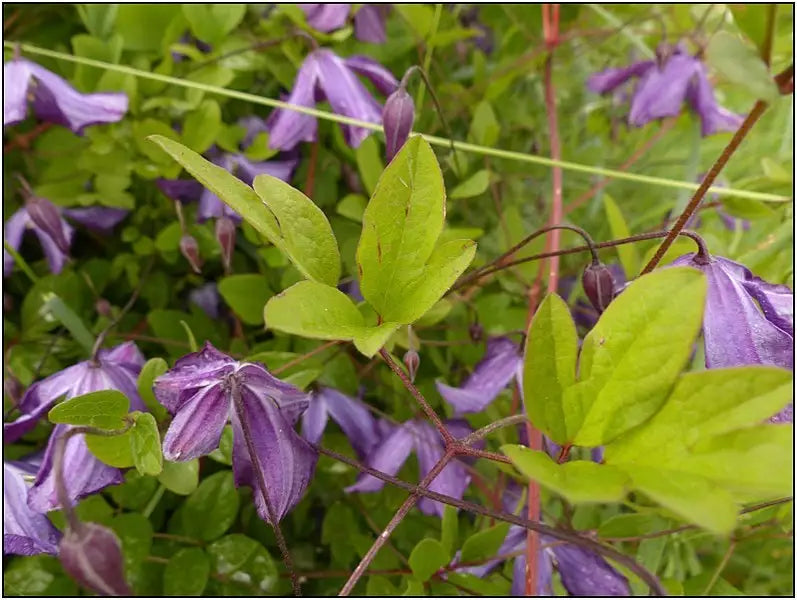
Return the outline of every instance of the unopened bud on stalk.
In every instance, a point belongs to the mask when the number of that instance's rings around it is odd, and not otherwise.
[[[201,272],[201,261],[198,244],[194,237],[188,234],[184,234],[181,239],[179,245],[180,250],[183,255],[188,261],[193,271],[197,274]]]
[[[413,349],[409,349],[405,354],[403,358],[403,361],[408,370],[410,379],[414,384],[415,377],[420,364],[420,358],[418,352]]]
[[[582,284],[586,295],[590,302],[597,311],[601,313],[607,308],[613,298],[614,293],[614,282],[612,274],[608,267],[599,262],[594,262],[587,266],[582,276]]]
[[[469,328],[469,333],[470,337],[473,342],[478,342],[482,339],[483,335],[483,328],[478,322],[470,325]]]
[[[225,271],[229,271],[235,244],[236,234],[236,228],[234,223],[228,216],[221,216],[216,220],[215,227],[215,232],[217,240],[221,248],[222,260],[224,265]]]
[[[59,546],[59,557],[65,571],[82,586],[104,596],[131,596],[132,592],[124,578],[123,557],[119,540],[113,531],[96,523],[82,522],[78,528],[68,528]]]
[[[111,309],[111,305],[107,299],[103,298],[98,298],[95,303],[95,309],[98,314],[105,317],[109,318],[112,316]]]
[[[403,86],[399,86],[386,100],[383,111],[383,122],[386,144],[386,160],[390,162],[408,138],[414,121],[414,102]]]
[[[26,202],[26,210],[33,223],[50,237],[61,252],[68,255],[69,249],[69,244],[64,229],[64,223],[58,209],[53,203],[46,199],[33,196],[29,196]]]

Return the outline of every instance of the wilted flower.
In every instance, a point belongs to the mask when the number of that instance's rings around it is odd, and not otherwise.
[[[103,596],[132,596],[132,592],[124,577],[124,560],[119,539],[112,530],[96,523],[82,521],[77,528],[68,528],[59,546],[59,558],[65,571],[82,586]]]
[[[357,39],[364,42],[375,43],[384,43],[386,39],[385,20],[390,9],[390,5],[380,4],[363,4],[356,13],[354,19],[354,34]]]
[[[514,377],[518,375],[522,364],[522,359],[516,344],[506,337],[496,337],[488,340],[484,357],[476,366],[473,372],[461,387],[456,388],[440,382],[436,382],[437,389],[446,401],[453,406],[455,416],[471,413],[480,412],[496,398],[500,391],[504,389]]]
[[[391,475],[396,475],[414,448],[417,455],[421,477],[425,477],[442,457],[444,452],[440,435],[431,425],[421,420],[410,420],[395,428],[384,436],[378,445],[374,446],[366,462],[369,467]],[[455,459],[445,467],[429,486],[429,490],[461,499],[470,481],[470,476],[462,463]],[[362,474],[355,484],[346,488],[346,492],[373,492],[382,489],[384,482],[368,474]],[[426,498],[421,498],[418,502],[419,509],[426,514],[442,517],[444,506],[439,502]],[[448,420],[445,427],[456,437],[465,437],[473,431],[463,420]]]
[[[357,78],[358,73],[370,79],[376,88],[385,95],[391,94],[399,84],[392,74],[376,62],[366,57],[355,56],[344,59],[326,49],[318,49],[309,54],[299,70],[287,103],[311,108],[322,99],[328,100],[334,112],[348,117],[375,123],[381,122],[381,107]],[[317,133],[317,122],[315,117],[286,109],[278,109],[271,123],[269,142],[269,147],[286,150],[293,149],[300,141],[315,141]],[[370,133],[368,129],[344,124],[343,129],[347,143],[356,148]]]
[[[742,123],[742,118],[717,104],[705,67],[699,58],[689,55],[682,46],[678,45],[664,53],[660,48],[661,59],[641,61],[624,68],[611,68],[591,76],[587,85],[591,91],[602,94],[613,90],[633,77],[640,78],[633,95],[628,123],[638,127],[657,119],[678,115],[685,100],[701,119],[701,132],[704,137],[720,131],[734,131]]]
[[[32,429],[36,424],[60,398],[68,399],[92,392],[113,389],[122,392],[130,401],[132,410],[147,410],[137,392],[137,377],[145,361],[133,342],[127,342],[112,349],[100,350],[96,362],[88,360],[69,367],[33,384],[27,391],[19,406],[23,415],[14,422],[4,424],[4,442],[11,443]],[[73,436],[67,441],[64,459],[65,482],[70,500],[74,502],[107,486],[124,482],[120,471],[101,462],[90,453],[82,436]],[[31,508],[40,512],[54,510],[60,506],[56,495],[53,468],[53,459],[55,440],[72,427],[66,425],[57,425],[51,434],[42,463],[28,497],[28,503]]]
[[[128,108],[128,96],[123,93],[103,93],[83,94],[74,89],[67,81],[37,64],[22,58],[17,58],[5,64],[3,70],[3,90],[4,126],[23,121],[26,117],[29,98],[32,97],[33,110],[39,120],[59,124],[70,128],[73,132],[81,134],[84,128],[90,125],[116,122],[122,119]]]
[[[380,428],[377,421],[362,402],[331,388],[322,387],[312,395],[308,409],[302,416],[302,436],[314,445],[320,441],[327,423],[330,417],[338,424],[359,456],[364,457],[369,454],[380,441]]]
[[[62,218],[65,216],[89,228],[106,234],[128,214],[126,210],[96,206],[85,208],[59,208],[44,198],[30,197],[24,206],[15,212],[4,225],[4,238],[14,250],[19,250],[25,231],[31,229],[39,239],[48,262],[51,272],[58,274],[63,269],[74,234],[74,229]],[[13,269],[14,258],[4,249],[3,276],[9,276]]]
[[[36,473],[39,461],[24,460],[4,462],[3,490],[4,494],[3,527],[3,554],[33,555],[44,553],[56,555],[59,540],[61,535],[45,514],[31,510],[27,503],[29,485],[26,479]]]
[[[321,32],[328,33],[343,27],[346,22],[350,9],[351,5],[343,3],[307,3],[299,5],[305,14],[307,23],[314,29]]]
[[[404,87],[400,87],[387,98],[382,114],[385,137],[386,153],[386,159],[389,163],[407,140],[411,131],[414,120],[414,102]]]
[[[172,369],[155,380],[154,391],[157,399],[175,416],[163,440],[164,458],[173,461],[187,461],[209,453],[218,446],[225,424],[231,418],[233,433],[233,469],[237,486],[246,485],[258,491],[258,473],[262,473],[267,489],[254,494],[258,513],[264,521],[271,522],[262,493],[267,493],[279,520],[300,500],[311,479],[317,458],[315,450],[294,431],[294,425],[308,405],[308,395],[294,387],[275,378],[261,364],[235,361],[206,342],[205,347],[199,352],[189,354],[178,360]],[[255,456],[251,456],[242,422],[252,434]]]

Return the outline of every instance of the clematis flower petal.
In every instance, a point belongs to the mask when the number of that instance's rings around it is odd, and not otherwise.
[[[366,463],[369,467],[391,475],[396,475],[409,456],[415,443],[414,427],[412,422],[408,421],[395,429],[380,442],[373,450]],[[346,488],[345,492],[372,492],[381,490],[384,485],[383,481],[367,474],[361,474],[356,483]]]
[[[322,388],[318,394],[324,398],[329,416],[339,425],[359,456],[363,457],[370,453],[374,447],[378,445],[380,438],[375,419],[362,402],[347,396],[336,390],[329,388]]]
[[[253,363],[243,363],[237,371],[244,380],[246,387],[258,397],[271,399],[276,403],[285,419],[293,427],[298,421],[304,411],[308,408],[310,400],[310,394],[303,392],[294,386],[278,379],[269,373],[263,366]]]
[[[201,184],[195,180],[158,178],[155,183],[164,195],[173,200],[177,200],[185,203],[196,200],[201,195],[203,188]]]
[[[68,259],[67,253],[63,252],[56,242],[47,234],[35,226],[33,230],[40,242],[49,266],[51,272],[58,275],[62,270]],[[70,246],[73,237],[74,231],[69,225],[63,222],[65,233]]]
[[[650,59],[646,61],[636,62],[626,67],[618,68],[610,68],[594,74],[588,79],[587,86],[589,90],[595,93],[603,94],[611,91],[635,77],[641,77],[651,69],[655,68],[656,63]]]
[[[21,244],[26,229],[30,221],[27,212],[24,207],[16,211],[4,224],[4,239],[13,249],[18,250]],[[8,277],[13,269],[14,259],[4,248],[3,253],[3,276]]]
[[[14,124],[24,120],[27,113],[27,97],[31,74],[29,61],[13,60],[4,64],[3,71],[3,92],[4,126]]]
[[[356,13],[354,19],[354,33],[356,38],[360,41],[379,44],[386,42],[385,20],[387,11],[389,7],[383,5],[369,4],[363,4]]]
[[[329,3],[308,3],[299,5],[304,12],[308,25],[321,32],[327,33],[341,28],[345,25],[350,9],[351,4]]]
[[[390,95],[398,88],[399,82],[391,72],[374,60],[368,57],[359,55],[355,55],[344,60],[345,65],[355,72],[368,78],[380,92],[386,96]]]
[[[181,405],[170,425],[163,441],[163,454],[166,459],[172,461],[188,461],[210,453],[217,448],[230,412],[230,399],[220,382],[201,388],[189,399]]]
[[[743,118],[718,105],[704,65],[698,60],[694,76],[689,83],[686,96],[692,108],[699,116],[701,120],[701,135],[705,136],[722,131],[735,131],[741,125]]]
[[[551,549],[563,584],[571,596],[630,596],[630,591],[627,579],[602,558],[598,555],[572,544],[552,544]],[[556,540],[543,537],[544,543],[550,544]]]
[[[316,393],[311,398],[308,409],[302,415],[301,433],[302,437],[312,444],[316,444],[320,441],[322,437],[329,418],[326,400],[322,394]]]
[[[220,313],[220,304],[221,300],[216,283],[211,281],[204,284],[192,290],[188,295],[189,301],[197,306],[211,318],[215,320],[219,319]]]
[[[233,436],[233,468],[236,486],[246,485],[255,490],[255,502],[259,516],[266,522],[272,522],[262,493],[267,493],[278,521],[282,519],[301,499],[311,480],[317,460],[317,453],[306,441],[296,434],[291,423],[272,399],[256,393],[245,383],[240,389],[242,400],[242,414],[235,405],[232,414]],[[242,420],[246,422],[253,433],[253,442],[258,470],[262,472],[265,491],[254,469],[241,424]]]
[[[120,222],[127,216],[128,210],[97,206],[92,206],[85,208],[77,208],[63,209],[62,213],[71,219],[90,229],[103,233],[108,233]]]
[[[693,77],[697,75],[700,68],[700,60],[686,54],[676,53],[669,58],[662,68],[655,67],[648,70],[642,77],[634,94],[629,115],[629,124],[639,127],[653,120],[679,114],[687,93],[687,89]]]
[[[474,371],[459,389],[440,382],[435,382],[438,390],[445,400],[454,407],[455,416],[481,411],[494,400],[499,393],[506,387],[517,372],[522,360],[516,344],[506,337],[498,337],[488,340],[484,358],[476,366]]]
[[[415,447],[418,458],[421,477],[425,477],[443,456],[444,450],[438,432],[431,426],[424,422],[415,422],[414,432],[415,436]],[[448,463],[429,486],[429,490],[461,499],[470,482],[470,476],[462,463],[455,459]],[[418,507],[423,513],[443,517],[444,505],[437,501],[422,497],[418,502]]]
[[[285,109],[277,109],[272,115],[276,114],[270,122],[269,141],[269,147],[273,149],[289,150],[293,148],[300,142],[304,141],[308,142],[316,140],[317,130],[317,121],[314,117]],[[319,67],[315,53],[310,53],[297,73],[292,90],[286,101],[291,104],[308,107],[315,107],[315,92],[319,77]]]
[[[3,554],[32,555],[44,553],[56,555],[61,535],[45,514],[33,511],[27,506],[27,499],[29,486],[24,477],[34,474],[36,470],[24,461],[3,462],[3,490],[4,494],[3,517]]]
[[[745,289],[759,304],[767,320],[793,336],[794,328],[794,298],[793,291],[784,285],[776,284],[771,284],[751,274],[750,278],[743,283]]]

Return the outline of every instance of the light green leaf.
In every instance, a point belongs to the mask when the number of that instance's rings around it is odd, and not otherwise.
[[[202,548],[183,548],[172,556],[165,568],[163,576],[164,587],[162,592],[167,596],[200,596],[206,586],[210,573],[210,559]]]
[[[161,473],[163,462],[160,437],[156,421],[151,413],[134,413],[135,423],[131,431],[131,450],[135,467],[141,475],[157,475]]]
[[[89,426],[107,430],[122,429],[125,424],[125,418],[129,410],[129,400],[125,395],[116,390],[105,390],[77,396],[56,405],[48,413],[49,420],[54,423]]]
[[[263,325],[263,308],[268,299],[272,297],[273,293],[269,286],[267,277],[260,274],[249,274],[231,275],[218,280],[218,291],[225,301],[240,318],[245,323],[251,325]]]
[[[382,174],[363,216],[363,227],[357,251],[361,290],[367,301],[386,322],[410,323],[422,316],[442,295],[469,264],[475,252],[475,243],[468,241],[451,242],[438,246],[437,241],[443,228],[445,213],[445,193],[441,171],[431,147],[419,136],[412,136]]]
[[[568,430],[563,407],[564,390],[575,383],[578,340],[576,329],[567,304],[556,294],[549,294],[540,305],[533,318],[529,328],[524,355],[523,387],[524,393],[523,397],[527,413],[533,424],[556,442],[561,444],[568,441]]]
[[[441,543],[446,552],[450,555],[453,555],[454,548],[457,542],[458,532],[458,511],[454,506],[445,505],[441,525]]]
[[[631,236],[630,231],[625,219],[619,207],[616,203],[608,194],[604,193],[603,196],[604,208],[611,232],[612,237],[617,239]],[[624,244],[616,247],[617,254],[627,277],[634,277],[639,271],[639,256],[636,247],[632,244]]]
[[[475,110],[469,133],[469,137],[474,143],[486,146],[493,146],[498,140],[500,131],[500,127],[492,107],[488,101],[484,100],[478,104]]]
[[[433,574],[450,561],[450,556],[446,551],[440,541],[430,538],[425,538],[418,543],[413,549],[409,557],[409,565],[415,577],[422,582],[429,580]]]
[[[131,429],[124,433],[125,434],[109,437],[94,435],[85,435],[86,444],[88,448],[100,461],[111,466],[119,468],[125,468],[134,466],[135,462],[131,450]]]
[[[367,204],[367,199],[363,196],[359,194],[348,194],[341,199],[336,208],[336,212],[340,215],[357,222],[362,222],[363,214]]]
[[[735,23],[739,28],[758,48],[759,54],[762,52],[765,41],[767,37],[767,25],[770,11],[774,9],[774,5],[765,3],[757,4],[748,3],[744,4],[731,3],[727,5],[733,15]]]
[[[154,394],[153,389],[154,380],[168,370],[168,365],[163,358],[157,357],[149,360],[144,364],[138,377],[137,384],[138,393],[147,408],[155,417],[158,421],[162,421],[167,417],[168,413],[165,408],[157,399]]]
[[[707,49],[707,62],[718,71],[728,80],[746,89],[757,98],[769,102],[773,102],[779,97],[779,93],[767,66],[753,46],[746,43],[738,36],[729,32],[721,31],[712,37]]]
[[[567,390],[565,412],[568,425],[581,423],[573,439],[575,444],[591,447],[607,443],[629,429],[643,422],[655,413],[665,401],[676,379],[686,364],[701,323],[707,285],[702,272],[686,267],[674,267],[647,274],[636,280],[612,302],[583,342],[579,366],[580,382]]]
[[[197,153],[203,153],[211,147],[219,134],[222,126],[221,111],[218,102],[212,99],[205,99],[198,108],[186,116],[182,132],[182,140],[185,145]]]
[[[475,197],[485,192],[489,185],[490,173],[486,170],[480,170],[475,173],[466,180],[455,187],[448,196],[452,199],[461,199]]]
[[[280,233],[280,244],[274,243],[283,249],[302,273],[310,279],[333,286],[337,285],[340,275],[340,256],[335,236],[323,211],[301,192],[278,178],[265,174],[256,176],[253,183],[255,192],[276,218]]]
[[[489,559],[496,555],[498,550],[506,537],[509,528],[509,524],[504,523],[476,532],[467,538],[463,544],[460,558],[460,562],[465,563],[470,563]]]
[[[193,35],[203,41],[211,44],[220,42],[229,33],[234,30],[244,17],[246,10],[246,4],[226,4],[182,4],[182,11],[190,26]]]
[[[355,151],[355,155],[358,168],[363,184],[368,194],[372,195],[384,167],[380,153],[380,146],[376,136],[368,136]]]
[[[189,348],[191,352],[198,352],[198,345],[196,341],[196,338],[191,328],[186,321],[181,319],[179,322],[183,329],[186,335]]]
[[[532,450],[520,445],[504,445],[501,449],[521,472],[544,487],[561,495],[572,504],[590,502],[617,502],[624,498],[629,487],[630,482],[626,474],[617,467],[579,460],[558,464],[544,452]]]
[[[598,529],[598,537],[603,538],[626,537],[634,537],[666,529],[668,527],[669,521],[657,514],[652,513],[628,513],[616,515],[601,523]]]
[[[87,352],[92,352],[94,343],[94,337],[80,318],[60,297],[51,292],[45,292],[42,297],[44,303],[41,307],[39,313],[42,316],[51,316],[58,320],[70,333],[76,342],[81,344]]]
[[[397,323],[384,323],[380,325],[372,327],[366,326],[352,339],[356,347],[361,353],[370,358],[375,354],[386,344],[388,340],[401,325]]]
[[[163,469],[158,478],[158,481],[169,490],[180,495],[186,495],[190,494],[197,488],[199,480],[199,462],[197,458],[186,462],[177,462],[163,461]]]
[[[240,503],[239,497],[234,485],[232,472],[228,470],[215,473],[204,479],[196,490],[190,495],[181,508],[182,527],[185,534],[207,541],[215,540],[225,533],[232,525],[237,515]]]

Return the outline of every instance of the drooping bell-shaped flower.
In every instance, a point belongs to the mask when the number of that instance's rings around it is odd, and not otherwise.
[[[39,461],[22,460],[3,462],[3,479],[4,504],[3,513],[3,554],[34,555],[44,553],[56,555],[61,534],[44,514],[30,509],[27,503],[28,492],[30,485],[28,481],[37,471]]]
[[[587,85],[591,91],[602,94],[612,91],[634,77],[638,77],[639,81],[633,94],[629,116],[629,124],[639,127],[651,121],[679,114],[685,100],[701,119],[701,134],[705,136],[722,131],[734,131],[743,122],[741,117],[718,105],[703,62],[697,57],[689,55],[682,46],[668,47],[663,45],[659,50],[660,59],[642,61],[623,68],[611,68],[591,76]]]
[[[473,372],[461,387],[453,387],[441,382],[436,382],[437,389],[446,401],[453,406],[455,416],[471,413],[480,412],[486,408],[519,372],[522,362],[521,355],[516,344],[506,337],[496,337],[488,340],[484,357],[476,366]]]
[[[381,123],[382,108],[356,76],[359,74],[367,77],[381,93],[388,95],[396,89],[398,82],[392,74],[376,62],[366,57],[355,56],[344,59],[326,49],[318,49],[309,54],[299,70],[287,103],[307,107],[314,107],[317,101],[327,100],[335,113],[368,122]],[[317,133],[317,122],[315,117],[286,109],[277,109],[276,114],[270,121],[269,147],[289,151],[302,141],[315,141]],[[343,130],[347,143],[356,148],[372,132],[364,128],[344,124]]]
[[[328,33],[339,29],[345,25],[350,9],[351,5],[344,3],[307,3],[299,5],[305,14],[307,23],[314,29],[321,32]]]
[[[119,539],[112,530],[97,523],[81,522],[76,529],[68,528],[59,546],[59,558],[65,571],[82,586],[102,596],[133,596],[132,592],[124,577],[124,559]]]
[[[417,453],[421,478],[425,477],[445,453],[439,433],[431,425],[421,420],[410,420],[397,427],[393,427],[372,450],[367,458],[366,463],[369,467],[391,475],[396,475],[413,450]],[[470,476],[462,463],[454,458],[441,472],[429,486],[429,490],[461,499],[470,481]],[[362,474],[354,484],[346,488],[346,492],[374,492],[382,489],[384,482],[368,474]],[[442,517],[444,506],[439,502],[426,498],[421,498],[418,503],[419,509],[426,514]],[[472,432],[466,422],[459,420],[446,421],[446,426],[455,437],[463,437]]]
[[[32,429],[59,399],[67,400],[87,393],[111,389],[120,391],[129,399],[131,410],[147,410],[137,392],[137,377],[145,361],[133,342],[127,342],[114,348],[99,351],[96,362],[88,360],[69,367],[33,384],[26,392],[19,406],[23,415],[13,422],[4,424],[4,441],[9,444]],[[73,503],[108,486],[124,482],[120,471],[101,462],[90,453],[82,436],[73,436],[67,441],[64,459],[65,481],[69,497]],[[60,507],[55,489],[55,479],[53,469],[53,457],[57,438],[71,428],[67,425],[57,425],[52,432],[33,486],[28,494],[28,505],[41,513]]]
[[[255,499],[258,513],[263,520],[271,522],[263,493],[267,493],[279,521],[299,501],[311,480],[317,458],[315,450],[294,431],[294,426],[308,405],[309,396],[296,388],[275,378],[261,364],[237,361],[222,353],[207,342],[202,350],[179,359],[171,370],[156,379],[154,389],[156,397],[175,416],[162,442],[165,459],[173,461],[186,461],[210,453],[218,446],[225,424],[231,419],[233,431],[233,469],[237,486],[246,485],[256,490]],[[266,489],[259,483],[262,477]]]
[[[383,4],[363,4],[357,11],[354,18],[354,33],[356,38],[361,41],[371,43],[380,44],[385,42],[387,37],[386,34],[385,21],[391,6]]]
[[[15,212],[4,225],[4,238],[14,250],[19,250],[25,232],[29,229],[35,233],[40,242],[50,269],[55,274],[60,273],[67,259],[74,233],[73,229],[64,218],[65,216],[89,228],[102,233],[107,233],[127,215],[126,210],[96,206],[85,208],[59,208],[45,198],[30,197],[24,206]],[[3,276],[9,276],[13,269],[14,259],[4,248],[3,255]]]
[[[404,87],[400,87],[388,96],[382,114],[386,148],[386,161],[390,162],[407,140],[411,131],[414,120],[414,102]]]
[[[367,456],[380,441],[381,435],[375,418],[362,402],[331,388],[323,387],[312,395],[308,409],[302,416],[302,436],[310,442],[316,444],[320,441],[327,423],[330,417],[337,423],[350,442],[354,449],[361,458]]]
[[[101,93],[83,94],[74,89],[66,80],[35,63],[23,58],[17,58],[4,64],[3,73],[3,90],[4,126],[23,121],[27,115],[29,98],[32,99],[33,111],[39,120],[54,123],[68,127],[77,134],[81,134],[86,126],[116,122],[122,119],[128,108],[128,96],[123,93]]]

